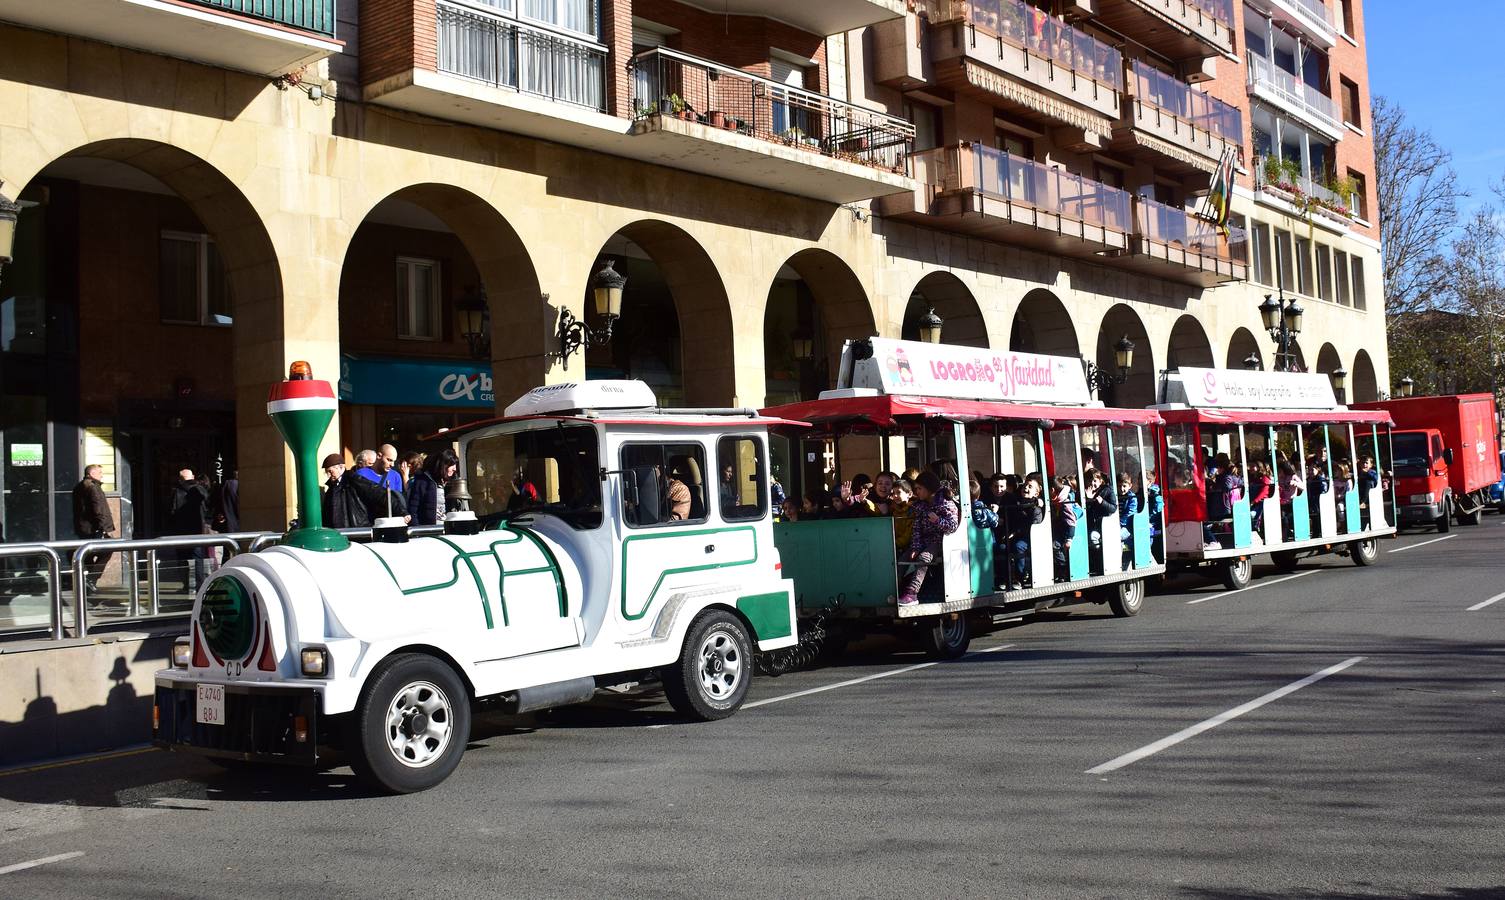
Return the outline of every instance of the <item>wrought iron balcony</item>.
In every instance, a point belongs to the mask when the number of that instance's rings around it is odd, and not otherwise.
[[[332,38],[335,32],[336,10],[336,0],[186,0],[190,3],[237,14],[250,18],[326,36]]]
[[[475,9],[442,2],[437,4],[438,70],[491,85],[600,111],[605,111],[605,67],[608,51],[602,46]]]

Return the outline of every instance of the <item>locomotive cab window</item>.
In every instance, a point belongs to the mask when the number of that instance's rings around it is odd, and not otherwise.
[[[631,527],[645,527],[703,522],[706,518],[706,473],[704,449],[701,445],[692,443],[668,444],[632,443],[621,448],[621,477],[624,521]]]
[[[484,524],[492,524],[508,514],[535,513],[556,516],[578,530],[598,527],[602,521],[597,431],[591,426],[572,425],[481,436],[470,441],[465,452],[474,508]]]
[[[722,437],[717,445],[718,467],[718,503],[722,519],[728,521],[760,520],[765,514],[767,505],[762,446],[756,439],[750,436]]]

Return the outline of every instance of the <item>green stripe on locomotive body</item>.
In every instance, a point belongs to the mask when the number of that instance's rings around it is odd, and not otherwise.
[[[775,592],[740,597],[736,603],[736,607],[750,622],[755,633],[755,640],[762,641],[786,637],[793,635],[793,626],[788,595],[783,592]]]

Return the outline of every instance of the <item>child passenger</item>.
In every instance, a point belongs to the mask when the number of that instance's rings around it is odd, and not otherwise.
[[[910,481],[901,479],[895,482],[889,508],[894,521],[895,539],[897,552],[902,555],[909,547],[913,533],[913,524],[909,514],[913,489]]]
[[[991,531],[999,525],[999,518],[995,509],[988,504],[980,495],[981,485],[978,477],[974,477],[969,480],[969,494],[972,498],[971,505],[971,518],[975,527]]]
[[[1064,475],[1054,479],[1053,515],[1054,549],[1057,581],[1069,580],[1068,560],[1078,521],[1083,518],[1084,512],[1076,497],[1074,476]]]
[[[959,511],[954,501],[942,493],[941,480],[931,471],[919,473],[914,485],[915,498],[909,510],[914,529],[908,551],[903,555],[903,562],[916,563],[905,578],[898,602],[902,607],[917,604],[919,592],[926,578],[930,565],[941,559],[943,536],[955,532],[959,525]]]
[[[1008,589],[1028,587],[1031,581],[1031,528],[1044,521],[1045,509],[1043,478],[1039,473],[1030,473],[1021,483],[1018,489],[1010,494],[1011,500],[1004,508],[1005,543],[1010,564],[1006,567]]]

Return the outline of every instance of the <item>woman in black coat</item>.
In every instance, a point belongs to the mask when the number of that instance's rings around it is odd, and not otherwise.
[[[441,523],[446,512],[444,492],[444,485],[455,476],[458,468],[458,458],[452,449],[447,448],[428,456],[421,471],[412,477],[407,488],[406,505],[414,525],[435,525]]]

